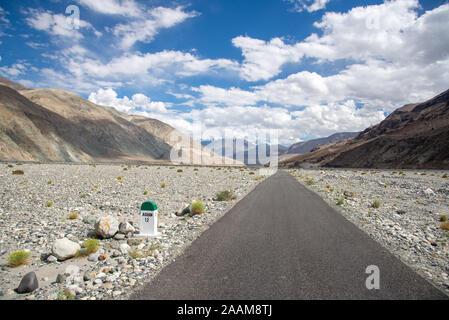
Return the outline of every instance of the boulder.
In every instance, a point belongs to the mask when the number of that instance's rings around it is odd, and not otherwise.
[[[115,236],[115,235],[119,230],[119,225],[120,225],[119,221],[115,218],[110,216],[105,216],[107,217],[102,217],[97,220],[95,224],[95,231],[97,235],[105,239],[111,238]]]
[[[54,243],[52,249],[52,255],[56,257],[57,259],[61,261],[74,257],[76,254],[81,248],[79,244],[75,242],[71,241],[66,238],[62,238],[64,239],[57,239]]]
[[[37,276],[36,276],[35,272],[28,272],[22,279],[17,289],[16,288],[16,292],[21,294],[24,293],[28,293],[32,292],[38,288],[39,287],[38,282]]]

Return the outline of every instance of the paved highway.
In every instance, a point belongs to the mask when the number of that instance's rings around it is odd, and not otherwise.
[[[223,217],[202,234],[176,261],[164,268],[155,279],[133,294],[133,299],[291,299],[448,299],[446,295],[416,273],[328,205],[319,197],[297,182],[295,178],[284,171],[280,171],[260,184],[248,195],[238,203]],[[379,289],[367,290],[366,279],[371,275],[366,273],[366,268],[372,265],[379,267]]]

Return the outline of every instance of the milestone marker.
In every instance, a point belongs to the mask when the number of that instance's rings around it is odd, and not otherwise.
[[[141,222],[140,235],[143,236],[156,237],[161,234],[157,231],[158,221],[158,214],[157,205],[154,201],[144,202],[141,206]]]

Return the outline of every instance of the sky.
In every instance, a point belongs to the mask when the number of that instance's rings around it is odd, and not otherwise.
[[[143,115],[163,121],[186,133],[191,133],[199,124],[218,136],[226,131],[241,139],[268,130],[277,130],[280,142],[285,145],[338,132],[360,131],[383,120],[388,114],[404,104],[422,102],[449,88],[449,4],[447,0],[394,0],[390,1],[312,0],[147,0],[71,0],[30,1],[1,0],[0,5],[0,75],[32,88],[58,88],[72,91],[97,104],[114,107],[121,112]]]

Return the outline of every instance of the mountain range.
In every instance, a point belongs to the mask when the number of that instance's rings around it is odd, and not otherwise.
[[[223,158],[210,152],[188,136],[159,120],[125,114],[113,108],[96,105],[71,92],[57,89],[30,89],[4,78],[0,78],[0,161],[67,162],[141,162],[168,161],[174,144],[170,139],[173,134],[183,138],[182,151],[182,157],[193,154],[200,154],[207,163],[221,162]],[[234,161],[235,166],[242,164]]]
[[[280,162],[281,165],[286,167],[309,166],[368,168],[393,168],[442,169],[449,169],[449,90],[448,90],[425,102],[405,105],[391,113],[385,120],[378,124],[368,128],[353,138],[322,146],[311,152],[305,154],[294,156]]]

